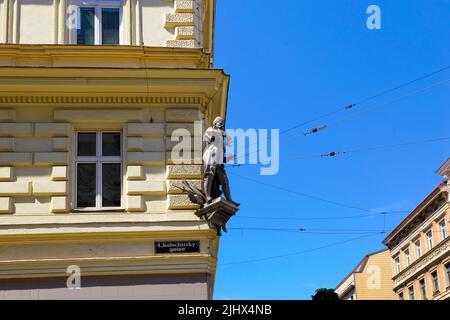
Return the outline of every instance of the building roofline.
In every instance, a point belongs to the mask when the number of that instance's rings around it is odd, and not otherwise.
[[[438,174],[442,176],[446,175],[447,171],[450,171],[450,157],[449,157],[436,172]]]
[[[395,227],[386,237],[382,242],[385,246],[398,232],[412,220],[412,218],[424,208],[425,208],[428,203],[434,198],[438,195],[445,190],[442,188],[446,186],[447,185],[443,182],[442,182],[427,196]]]

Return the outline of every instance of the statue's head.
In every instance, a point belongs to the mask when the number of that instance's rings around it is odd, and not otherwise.
[[[215,129],[219,129],[223,130],[224,128],[224,119],[221,117],[217,117],[214,119],[213,126]]]

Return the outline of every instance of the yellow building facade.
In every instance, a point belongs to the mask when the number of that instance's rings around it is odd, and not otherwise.
[[[393,274],[393,289],[396,294],[397,299],[406,300],[450,300],[450,240],[448,227],[450,219],[449,192],[450,184],[449,180],[450,166],[450,159],[436,172],[446,179],[412,211],[384,240],[384,244],[390,249]]]
[[[391,262],[390,254],[388,250],[381,250],[368,255],[364,257],[346,278],[343,279],[335,289],[335,291],[338,295],[340,300],[390,300],[394,299],[394,293],[392,290],[393,283],[392,281]]]
[[[221,70],[212,68],[215,0],[124,0],[96,1],[44,0],[39,2],[26,0],[0,0],[0,85],[0,299],[99,298],[212,299],[219,244],[217,233],[193,213],[197,208],[179,188],[183,179],[201,188],[203,176],[202,160],[193,143],[188,157],[175,159],[172,151],[177,142],[171,138],[176,129],[195,136],[194,120],[208,126],[216,116],[226,117],[229,76]],[[70,277],[78,277],[72,283]]]

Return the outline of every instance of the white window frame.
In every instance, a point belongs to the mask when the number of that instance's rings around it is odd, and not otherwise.
[[[400,273],[401,269],[400,258],[398,255],[394,260],[394,262],[396,274]]]
[[[445,271],[447,280],[447,286],[450,287],[450,262],[448,262],[443,266],[445,267]]]
[[[123,0],[72,0],[71,4],[77,6],[77,26],[79,22],[80,16],[78,8],[82,7],[95,9],[95,13],[94,30],[95,32],[94,45],[102,45],[102,8],[119,8],[119,45],[123,45],[125,37],[124,35],[125,31],[125,25],[123,17]],[[69,30],[69,40],[70,44],[77,44],[77,29],[76,26],[73,30]]]
[[[74,206],[76,210],[87,211],[95,211],[120,210],[124,210],[124,195],[123,160],[122,156],[123,150],[122,144],[123,134],[121,131],[115,130],[79,130],[75,132],[75,180],[75,197]],[[107,164],[110,163],[120,163],[121,189],[121,206],[115,207],[104,207],[102,204],[102,164]],[[78,164],[82,163],[96,163],[96,207],[78,207]],[[104,133],[119,133],[121,140],[120,146],[121,154],[120,156],[102,156],[102,137]],[[96,156],[78,156],[78,133],[96,133]]]
[[[415,291],[414,285],[412,285],[408,287],[408,292],[410,300],[416,300]],[[412,296],[411,294],[412,291]]]
[[[425,234],[427,241],[426,240],[427,244],[427,249],[430,250],[434,247],[433,231],[432,230],[428,230]],[[431,236],[431,237],[429,236],[430,234]]]
[[[411,263],[411,259],[410,252],[409,248],[408,248],[404,250],[405,264],[407,268]]]
[[[425,278],[423,278],[419,280],[420,291],[422,300],[428,299],[427,298],[427,287]]]
[[[441,240],[445,240],[447,238],[448,234],[447,230],[447,226],[445,218],[438,223],[438,227],[439,226]]]
[[[422,255],[422,250],[421,241],[419,238],[415,243],[416,251],[416,256],[418,260]]]
[[[436,270],[434,270],[434,271],[430,273],[431,277],[432,286],[433,290],[433,293],[435,293],[439,291],[440,290],[439,275],[438,271]],[[433,276],[434,273],[436,276],[436,282]]]

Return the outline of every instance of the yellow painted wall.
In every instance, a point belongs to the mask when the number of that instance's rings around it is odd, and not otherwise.
[[[214,10],[214,1],[210,0],[122,0],[122,12],[121,45],[140,45],[160,47],[193,48],[204,48],[211,52],[212,48],[209,38],[212,34],[209,22]],[[16,0],[16,5],[6,6],[7,0],[0,0],[1,21],[0,28],[0,43],[31,44],[75,44],[75,38],[71,35],[66,23],[68,19],[67,7],[72,4],[70,0],[55,1],[51,0]],[[11,16],[10,22],[6,23],[7,14]],[[206,38],[205,43],[202,38]]]
[[[382,251],[382,252],[369,256],[363,271],[360,273],[355,273],[355,279],[356,295],[358,300],[391,300],[396,298],[393,289],[390,255],[389,251]]]

